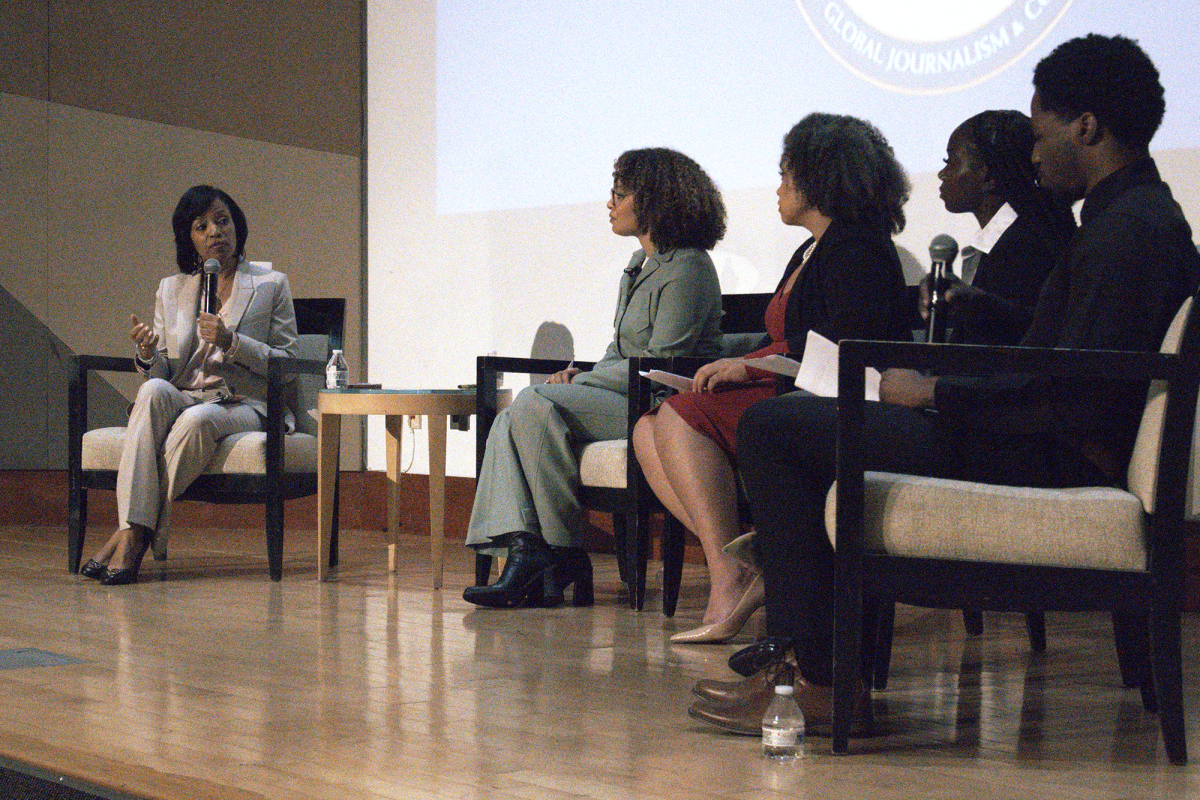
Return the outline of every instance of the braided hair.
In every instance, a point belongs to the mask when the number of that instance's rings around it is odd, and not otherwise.
[[[1021,112],[1013,110],[988,110],[972,116],[961,125],[975,153],[987,170],[987,174],[995,183],[995,192],[1013,207],[1018,215],[1032,215],[1046,223],[1046,227],[1061,238],[1060,244],[1066,244],[1075,228],[1075,220],[1069,204],[1057,199],[1037,183],[1037,173],[1032,161],[1032,150],[1035,139],[1030,119]]]

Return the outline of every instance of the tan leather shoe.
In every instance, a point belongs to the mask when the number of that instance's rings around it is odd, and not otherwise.
[[[693,693],[705,700],[723,704],[736,703],[744,703],[757,696],[764,695],[770,698],[776,685],[793,684],[795,676],[794,666],[781,658],[774,661],[747,678],[734,681],[723,681],[704,679],[698,681],[692,689]]]
[[[772,689],[742,698],[739,702],[724,702],[709,700],[699,700],[689,710],[689,716],[739,735],[760,735],[762,719],[773,696]],[[796,685],[795,698],[804,716],[807,732],[819,735],[829,735],[832,715],[832,687],[815,686],[801,679]],[[852,733],[862,733],[870,728],[870,694],[863,685],[858,691],[851,729]]]

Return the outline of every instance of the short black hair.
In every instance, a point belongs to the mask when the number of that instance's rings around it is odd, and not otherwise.
[[[1157,69],[1135,40],[1120,35],[1108,36],[1093,33],[1063,42],[1038,63],[1034,71],[1033,83],[1043,109],[1070,121],[1089,111],[1117,141],[1128,147],[1145,150],[1161,123],[1165,112],[1164,90]]]
[[[1037,172],[1032,162],[1032,151],[1035,139],[1030,118],[1017,110],[987,110],[968,118],[960,127],[965,133],[974,156],[983,164],[995,185],[995,193],[1004,199],[1018,215],[1029,215],[1041,219],[1047,229],[1061,238],[1060,244],[1065,245],[1075,228],[1075,220],[1069,204],[1054,196],[1037,182]]]
[[[248,228],[245,216],[236,202],[225,191],[208,185],[197,185],[188,189],[177,203],[172,219],[176,250],[176,261],[181,272],[188,274],[198,271],[202,265],[191,239],[191,227],[194,220],[206,211],[218,198],[229,209],[235,228],[237,240],[234,257],[240,259],[243,254],[246,240],[248,236]]]
[[[909,196],[911,185],[905,172],[883,134],[869,122],[850,116],[825,113],[812,113],[803,118],[784,136],[781,169],[786,170],[805,200],[831,219],[855,222],[877,223],[888,233],[899,233],[905,226],[903,207]]]
[[[639,226],[649,234],[654,245],[660,252],[685,246],[709,251],[724,236],[726,229],[726,212],[720,192],[713,181],[693,159],[679,152],[666,148],[647,148],[627,151],[615,159],[613,173],[614,187],[619,184],[624,191],[634,195],[635,211]]]

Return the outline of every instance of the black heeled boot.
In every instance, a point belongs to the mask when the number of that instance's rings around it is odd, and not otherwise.
[[[546,598],[553,599],[557,594],[558,604],[562,602],[562,590],[556,578],[557,559],[549,545],[537,535],[524,532],[516,532],[508,536],[509,552],[503,571],[496,583],[489,586],[473,586],[463,589],[463,599],[477,605],[496,608],[508,608],[545,605]]]
[[[569,585],[573,584],[572,605],[576,607],[592,606],[594,602],[593,568],[586,550],[579,548],[554,547],[554,554],[557,562],[556,579],[556,593],[554,597],[543,598],[543,605],[547,607],[557,606],[565,601],[563,590]]]

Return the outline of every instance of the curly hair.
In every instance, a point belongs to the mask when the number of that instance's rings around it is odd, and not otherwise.
[[[660,252],[685,246],[709,251],[724,236],[726,229],[726,210],[719,190],[711,179],[697,163],[686,155],[667,148],[648,148],[626,151],[615,160],[613,172],[614,186],[634,195],[635,211],[639,226],[648,233],[653,244]]]
[[[1122,145],[1140,150],[1146,149],[1162,121],[1165,111],[1164,91],[1157,69],[1135,40],[1126,37],[1090,34],[1061,43],[1035,67],[1033,80],[1042,108],[1070,121],[1089,111]]]
[[[1069,203],[1055,197],[1037,182],[1037,172],[1032,162],[1032,150],[1035,138],[1029,117],[1017,110],[988,110],[972,116],[960,125],[975,156],[985,166],[988,176],[995,182],[995,192],[1013,207],[1018,215],[1030,215],[1041,219],[1047,228],[1062,239],[1058,244],[1066,244],[1075,228],[1075,221]]]
[[[175,241],[177,265],[182,273],[190,274],[199,270],[201,266],[199,257],[191,240],[191,227],[194,220],[208,209],[215,200],[221,200],[229,210],[234,223],[237,240],[234,256],[238,260],[243,254],[248,234],[248,228],[245,216],[239,206],[228,194],[221,190],[208,185],[197,185],[188,189],[177,203],[172,218],[172,225]]]
[[[868,122],[851,116],[812,112],[804,118],[784,136],[781,168],[790,174],[795,185],[807,202],[832,219],[860,222],[876,222],[891,234],[899,233],[905,226],[903,207],[909,196],[911,185],[903,168],[896,159],[892,148],[879,130]]]

